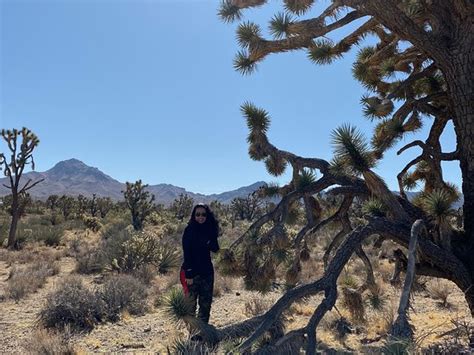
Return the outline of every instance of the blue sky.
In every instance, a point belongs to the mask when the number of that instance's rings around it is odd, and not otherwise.
[[[76,158],[96,167],[122,182],[140,179],[149,184],[170,183],[194,192],[219,193],[261,180],[285,182],[289,175],[278,178],[270,176],[261,162],[254,162],[248,157],[246,140],[247,128],[238,108],[244,101],[250,101],[267,110],[273,119],[268,138],[278,147],[308,157],[331,158],[330,131],[341,123],[352,122],[370,137],[372,124],[362,117],[359,98],[366,91],[351,77],[351,66],[356,50],[330,66],[317,66],[308,61],[303,51],[270,56],[259,65],[257,73],[244,77],[232,69],[232,60],[238,48],[235,38],[235,25],[224,24],[216,16],[219,0],[171,0],[115,1],[109,0],[0,0],[1,45],[0,64],[0,128],[31,128],[42,140],[35,153],[36,170],[45,171],[61,160]],[[387,182],[392,189],[396,189],[396,173],[419,152],[415,148],[396,158],[396,148],[387,154],[376,170]],[[272,1],[269,6],[247,12],[247,18],[265,26],[272,15],[281,9],[279,1]],[[460,175],[457,163],[447,163],[445,167],[445,178],[460,185]],[[443,137],[444,151],[453,151],[456,144],[451,126]],[[427,135],[424,129],[416,137],[424,139]],[[334,35],[339,36],[350,29],[345,29]],[[399,146],[410,141],[409,135]],[[1,151],[6,151],[5,145],[0,145]]]

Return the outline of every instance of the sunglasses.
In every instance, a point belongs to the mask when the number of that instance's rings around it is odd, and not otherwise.
[[[205,213],[201,213],[197,212],[196,214],[195,212],[195,217],[205,217],[208,215]]]

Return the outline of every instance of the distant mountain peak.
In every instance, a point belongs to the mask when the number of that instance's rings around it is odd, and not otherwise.
[[[54,167],[48,170],[49,172],[54,171],[68,169],[78,169],[91,168],[80,160],[73,158],[70,159],[58,162]]]

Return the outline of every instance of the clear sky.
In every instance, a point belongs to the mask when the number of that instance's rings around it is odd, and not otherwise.
[[[351,66],[356,50],[330,66],[317,66],[308,61],[303,51],[270,56],[260,64],[257,72],[249,76],[243,76],[232,69],[232,59],[239,48],[234,37],[236,24],[226,25],[216,17],[219,0],[0,0],[1,59],[0,66],[0,128],[31,128],[42,140],[34,155],[37,171],[47,170],[60,160],[76,158],[123,182],[141,179],[147,184],[169,183],[183,187],[192,192],[217,193],[253,183],[259,180],[285,182],[288,175],[278,179],[268,175],[262,162],[254,162],[247,156],[247,127],[238,107],[247,100],[266,109],[273,118],[268,138],[278,147],[308,157],[331,158],[330,131],[343,122],[353,122],[370,137],[372,124],[362,117],[359,100],[365,89],[351,77]],[[396,189],[396,173],[419,152],[414,148],[395,159],[396,148],[387,154],[376,170],[387,182],[392,189]],[[281,7],[280,1],[271,1],[271,5],[246,12],[247,18],[267,27],[267,22]],[[458,163],[445,164],[446,180],[461,184]],[[444,151],[452,151],[456,145],[451,127],[443,137]],[[427,130],[422,130],[417,137],[425,139]],[[412,135],[399,145],[410,142]],[[0,150],[6,152],[5,146],[0,144]]]

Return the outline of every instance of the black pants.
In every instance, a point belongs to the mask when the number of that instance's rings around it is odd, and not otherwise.
[[[193,284],[189,286],[189,297],[192,303],[193,307],[193,312],[196,313],[197,302],[199,305],[198,317],[206,323],[210,322],[209,321],[211,306],[213,297],[213,293],[214,275],[213,274],[209,275],[204,276],[198,275],[193,278]]]

